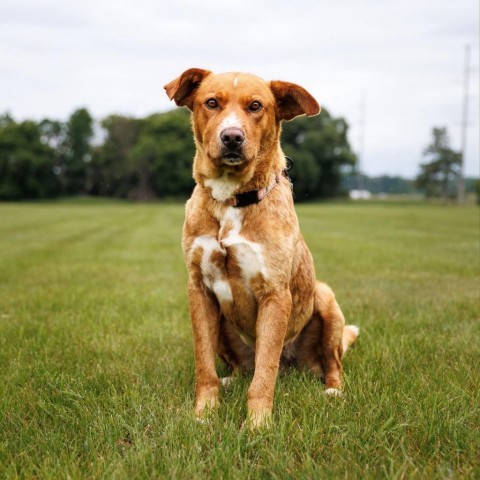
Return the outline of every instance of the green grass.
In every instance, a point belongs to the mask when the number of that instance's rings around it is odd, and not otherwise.
[[[395,478],[480,478],[480,435],[479,208],[464,208],[389,203],[298,205],[303,232],[316,260],[317,276],[333,286],[348,322],[361,326],[361,340],[344,358],[346,396],[343,400],[321,396],[322,384],[307,374],[292,371],[277,382],[273,427],[267,432],[253,435],[242,429],[249,378],[238,379],[231,390],[222,394],[221,406],[208,425],[197,425],[192,418],[194,377],[192,343],[186,295],[186,274],[179,245],[184,208],[179,205],[136,205],[121,203],[0,204],[0,477],[5,478]]]

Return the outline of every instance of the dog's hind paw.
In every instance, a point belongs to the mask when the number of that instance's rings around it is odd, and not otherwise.
[[[231,386],[234,380],[234,377],[232,376],[228,376],[230,377],[224,377],[220,378],[220,381],[224,388],[227,389]]]
[[[321,393],[324,395],[325,395],[337,397],[343,397],[344,393],[340,390],[335,388],[328,388]]]
[[[212,420],[210,418],[204,417],[195,417],[195,422],[200,425],[205,425],[207,426],[212,424]]]

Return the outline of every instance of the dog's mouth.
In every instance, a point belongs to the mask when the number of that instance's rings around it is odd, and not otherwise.
[[[233,166],[238,165],[239,165],[244,162],[244,158],[242,154],[238,152],[228,152],[222,155],[222,160],[225,165]]]

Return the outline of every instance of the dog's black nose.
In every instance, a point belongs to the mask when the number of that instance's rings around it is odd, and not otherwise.
[[[234,127],[230,127],[232,128],[227,128],[222,131],[220,135],[221,140],[223,144],[227,147],[232,150],[237,149],[244,143],[245,139],[244,133],[241,129]]]

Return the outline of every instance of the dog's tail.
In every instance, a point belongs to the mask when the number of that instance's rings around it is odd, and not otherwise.
[[[349,347],[351,345],[356,341],[359,335],[360,331],[359,327],[355,325],[346,325],[344,328],[343,332],[342,341],[343,353],[345,353]]]

